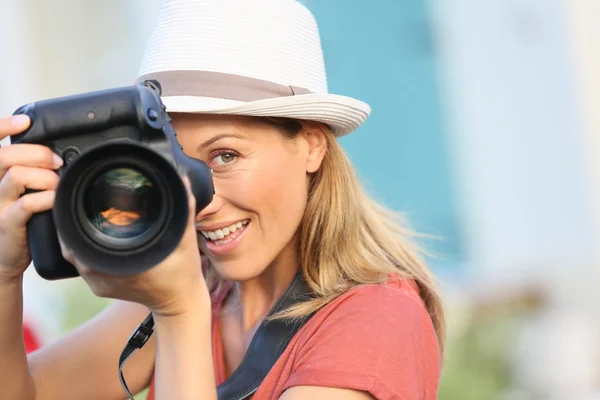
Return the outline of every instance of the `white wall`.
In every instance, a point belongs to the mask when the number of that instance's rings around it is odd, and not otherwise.
[[[594,261],[595,230],[590,215],[592,209],[588,172],[583,158],[585,151],[582,129],[582,118],[567,38],[564,3],[560,0],[433,0],[433,4],[441,61],[446,107],[452,134],[450,140],[459,179],[463,221],[468,251],[468,261],[474,273],[490,279],[497,279],[534,270],[551,271],[556,268],[578,270],[590,267]]]
[[[572,50],[577,83],[577,90],[580,95],[583,114],[584,125],[583,129],[586,152],[585,160],[589,173],[592,190],[591,201],[593,205],[596,234],[596,238],[600,237],[600,2],[593,0],[565,1],[567,7],[566,17],[570,32],[570,36],[574,45]],[[596,245],[597,259],[600,260],[600,246]]]

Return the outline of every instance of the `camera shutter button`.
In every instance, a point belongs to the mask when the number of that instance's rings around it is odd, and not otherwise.
[[[73,149],[69,149],[65,151],[64,150],[62,157],[64,161],[65,164],[69,164],[75,160],[79,155],[79,153],[77,150]]]

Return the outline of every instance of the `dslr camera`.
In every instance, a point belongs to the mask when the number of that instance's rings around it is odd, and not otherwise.
[[[178,245],[187,226],[188,212],[187,192],[181,177],[185,175],[189,178],[196,201],[196,212],[202,211],[212,200],[214,190],[211,171],[203,161],[186,156],[178,142],[169,117],[160,98],[160,84],[156,81],[147,81],[137,85],[41,101],[20,107],[14,114],[27,114],[32,120],[29,130],[11,138],[11,144],[26,143],[44,145],[63,158],[64,164],[57,172],[60,178],[53,210],[33,215],[27,226],[28,237],[34,267],[42,278],[53,280],[79,276],[76,268],[62,257],[58,237],[72,251],[75,257],[92,270],[115,275],[133,275],[151,268],[166,258]]]

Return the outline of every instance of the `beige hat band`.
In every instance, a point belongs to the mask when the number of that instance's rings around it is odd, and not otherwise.
[[[144,74],[137,79],[136,84],[146,80],[157,80],[162,87],[162,96],[192,96],[218,98],[223,99],[247,102],[312,93],[308,89],[292,86],[288,86],[264,80],[239,75],[210,71],[188,70],[174,70],[172,71],[163,71]]]

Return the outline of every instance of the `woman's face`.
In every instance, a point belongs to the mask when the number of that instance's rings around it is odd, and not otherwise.
[[[317,129],[306,129],[294,138],[288,138],[276,127],[264,121],[245,117],[213,116],[190,114],[173,114],[173,126],[186,155],[203,160],[213,171],[215,193],[213,201],[197,215],[196,220],[200,248],[222,278],[235,281],[249,280],[260,275],[271,265],[297,267],[299,258],[297,231],[305,211],[309,183],[308,174],[317,170],[321,163],[325,148],[323,132]]]

